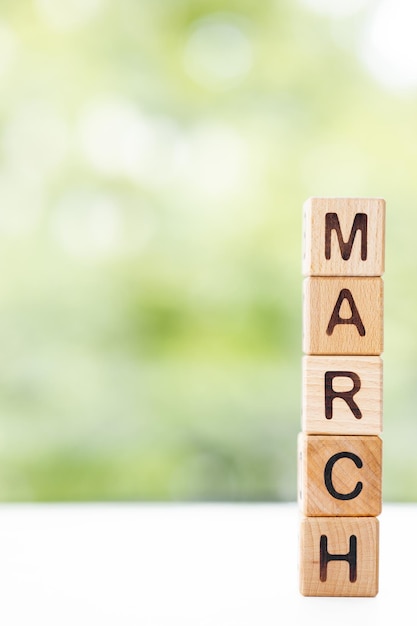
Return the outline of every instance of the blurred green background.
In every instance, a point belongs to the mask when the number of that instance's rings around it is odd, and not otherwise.
[[[6,501],[119,500],[164,500],[286,501],[296,499],[296,438],[300,428],[301,386],[301,274],[302,204],[308,196],[379,196],[387,201],[384,382],[384,499],[404,501],[417,500],[417,40],[413,31],[417,11],[411,0],[263,0],[1,0],[0,25],[0,357],[0,499]]]

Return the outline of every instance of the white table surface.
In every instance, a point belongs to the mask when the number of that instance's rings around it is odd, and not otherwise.
[[[388,623],[390,619],[400,619],[401,623],[417,623],[414,613],[417,593],[417,505],[384,504],[380,519],[380,592],[376,598],[304,598],[298,592],[298,536],[299,518],[296,504],[194,504],[186,505],[106,504],[4,505],[0,505],[0,626],[30,625],[55,626],[225,626],[330,625],[334,626]]]

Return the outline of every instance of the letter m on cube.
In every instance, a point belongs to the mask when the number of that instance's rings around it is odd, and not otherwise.
[[[304,209],[303,275],[308,276],[382,276],[384,272],[385,210],[385,200],[377,198],[326,198],[312,197],[305,202]]]

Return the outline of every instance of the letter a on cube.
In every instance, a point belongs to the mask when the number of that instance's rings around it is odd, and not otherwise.
[[[383,280],[379,277],[325,277],[321,278],[313,277],[304,279],[303,308],[303,352],[307,354],[324,355],[380,355],[383,350]]]

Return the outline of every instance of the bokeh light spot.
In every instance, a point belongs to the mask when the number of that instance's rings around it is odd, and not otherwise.
[[[206,199],[211,211],[215,211],[213,200],[229,199],[233,195],[246,189],[245,182],[248,178],[250,170],[249,153],[249,147],[245,138],[230,126],[214,122],[206,122],[196,127],[189,137],[187,156],[183,163],[183,181],[199,200],[199,206],[203,205]]]
[[[124,177],[136,183],[158,188],[168,183],[176,173],[182,152],[183,139],[179,130],[171,119],[162,117],[158,118],[146,115],[130,102],[115,96],[107,96],[87,104],[81,113],[78,126],[78,140],[81,153],[86,162],[99,174],[111,177]]]
[[[405,89],[417,87],[417,41],[416,32],[417,4],[412,0],[382,0],[376,8],[364,33],[362,56],[366,65],[379,82],[393,89]]]
[[[16,34],[9,24],[4,21],[0,21],[0,76],[6,73],[9,69],[16,56],[18,48],[18,40]]]
[[[120,248],[123,234],[123,222],[120,208],[116,200],[103,192],[90,189],[73,189],[60,199],[53,212],[51,224],[53,236],[63,250],[74,257],[89,258],[101,258],[117,253]]]
[[[95,170],[104,175],[125,175],[136,176],[138,169],[145,158],[148,147],[152,140],[151,130],[148,123],[132,104],[127,101],[110,97],[87,105],[81,115],[79,125],[79,139],[82,152],[87,161]]]
[[[40,101],[26,101],[17,107],[6,124],[4,132],[3,143],[5,156],[9,166],[27,178],[40,178],[57,169],[64,159],[68,150],[69,134],[68,127],[64,119],[51,103]]]
[[[300,4],[318,13],[324,14],[336,18],[343,18],[354,14],[369,4],[369,0],[299,0]]]
[[[101,0],[35,0],[35,5],[42,20],[45,24],[53,30],[60,31],[69,31],[82,26],[95,16],[99,9],[101,4]]]
[[[12,171],[4,170],[0,172],[0,234],[4,237],[16,237],[31,233],[38,223],[42,209],[43,201],[43,194],[39,185],[35,184],[31,184],[27,181],[23,184],[18,174]]]
[[[220,14],[200,19],[192,25],[184,50],[184,61],[187,73],[197,83],[209,89],[221,89],[233,87],[237,84],[248,74],[253,62],[253,55],[252,44],[248,35],[246,22],[237,16],[226,14]]]

